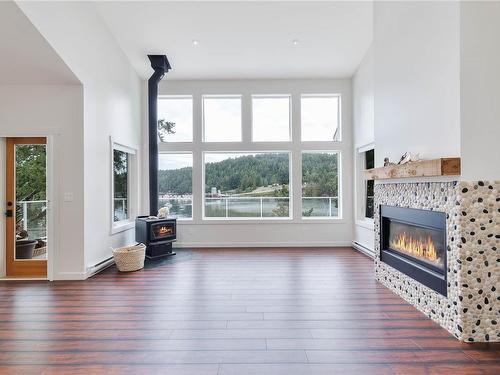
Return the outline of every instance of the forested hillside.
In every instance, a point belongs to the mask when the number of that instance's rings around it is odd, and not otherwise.
[[[234,158],[207,164],[205,168],[206,182],[206,192],[210,192],[211,187],[215,187],[223,192],[230,191],[237,193],[251,192],[259,187],[276,184],[289,185],[289,155],[284,153],[276,153],[274,154],[264,154]],[[304,188],[305,196],[337,196],[337,155],[305,153],[303,156],[303,172],[308,182]],[[192,194],[192,168],[188,167],[175,170],[159,170],[159,190],[161,194],[167,193],[176,194]]]
[[[337,154],[317,153],[304,153],[302,160],[302,167],[303,181],[306,181],[303,187],[303,196],[310,197],[319,197],[326,196],[333,197],[338,196],[338,183],[337,179],[338,171],[338,158]]]
[[[192,194],[192,167],[186,167],[181,169],[169,170],[159,170],[158,178],[159,188],[159,193],[162,194],[168,193],[177,195]]]
[[[222,191],[234,190],[235,192],[240,193],[252,191],[261,186],[266,186],[274,184],[284,185],[288,184],[289,174],[289,154],[261,154],[253,156],[244,156],[215,163],[208,163],[205,168],[206,184],[207,193],[211,187],[216,187]]]

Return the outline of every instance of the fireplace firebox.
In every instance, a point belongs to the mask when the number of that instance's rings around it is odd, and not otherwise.
[[[175,254],[172,249],[172,244],[176,239],[176,219],[166,219],[144,216],[140,216],[136,218],[136,241],[146,245],[146,257],[152,259]]]
[[[446,213],[426,210],[380,205],[380,247],[381,251],[380,255],[381,261],[387,264],[428,287],[445,296],[447,295],[446,272]]]

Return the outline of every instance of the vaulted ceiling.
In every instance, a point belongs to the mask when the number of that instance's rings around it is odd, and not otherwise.
[[[244,79],[267,78],[315,78],[350,77],[355,71],[371,43],[372,35],[372,2],[315,2],[311,1],[273,2],[250,1],[214,2],[164,1],[160,2],[96,2],[97,10],[141,77],[148,78],[151,72],[146,55],[153,53],[160,54],[167,53],[173,68],[168,79]]]
[[[14,2],[8,2],[0,1],[0,84],[78,84],[79,80],[77,78]]]

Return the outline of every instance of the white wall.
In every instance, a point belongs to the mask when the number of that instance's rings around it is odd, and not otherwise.
[[[80,85],[0,85],[0,137],[13,136],[51,136],[53,141],[53,158],[54,194],[53,209],[56,228],[53,243],[55,251],[53,255],[54,267],[54,279],[72,278],[84,272],[83,244],[84,240],[83,233],[83,164],[83,89]],[[4,181],[0,189],[0,211],[5,212]],[[71,202],[63,202],[63,192],[73,192],[75,199]],[[0,243],[0,259],[4,260],[5,243],[2,239]],[[0,149],[0,163],[3,169],[5,162],[5,151]],[[0,225],[4,229],[3,214]],[[4,175],[0,170],[0,175]]]
[[[222,81],[170,81],[167,76],[160,84],[159,95],[194,95],[194,138],[201,140],[201,95],[206,94],[242,94],[244,102],[250,99],[250,94],[292,94],[292,127],[300,127],[300,93],[340,93],[342,97],[342,141],[335,146],[342,152],[342,170],[343,218],[339,220],[316,220],[312,223],[302,220],[298,204],[301,193],[300,189],[292,189],[292,199],[294,203],[294,218],[290,221],[250,221],[224,222],[202,221],[201,212],[195,212],[192,222],[178,221],[178,246],[197,247],[208,246],[346,246],[351,244],[353,235],[352,194],[352,167],[351,84],[350,79],[338,80],[268,80]],[[194,199],[201,199],[203,191],[201,168],[201,149],[196,149],[194,161]],[[301,186],[300,143],[297,139],[292,146],[292,174],[293,186]],[[146,166],[147,151],[147,113],[144,113],[143,140],[143,165]],[[251,123],[251,113],[244,104],[242,115],[243,127],[248,129]],[[147,214],[147,176],[143,176],[143,210]],[[245,150],[256,151],[255,146],[248,140],[244,140],[235,151]],[[211,147],[215,152],[220,146],[222,151],[234,146],[217,144],[203,147]],[[268,149],[283,150],[282,144],[267,144]],[[331,146],[329,142],[322,142],[325,147]],[[144,90],[145,97],[148,91]]]
[[[462,2],[461,7],[461,135],[462,159],[462,180],[500,180],[500,75],[500,50],[499,46],[500,26],[500,2]]]
[[[364,179],[363,172],[365,168],[364,154],[362,152],[366,147],[371,148],[374,142],[374,97],[373,74],[373,49],[371,46],[353,77],[353,127],[354,161],[355,165],[354,176],[354,188],[355,192],[354,213],[355,217],[354,238],[354,242],[372,251],[374,250],[374,238],[373,219],[365,218],[365,205],[366,183]]]
[[[83,136],[84,152],[85,262],[85,266],[89,267],[111,256],[110,247],[133,243],[135,235],[133,229],[113,235],[110,234],[111,213],[111,162],[110,135],[116,141],[134,148],[140,148],[140,109],[141,103],[140,80],[122,51],[95,10],[95,5],[91,3],[59,2],[22,2],[18,5],[80,80],[84,88],[84,132]]]
[[[373,47],[370,47],[353,77],[352,83],[353,87],[353,137],[354,147],[357,148],[370,144],[374,142],[374,96],[373,73]]]
[[[459,2],[374,2],[374,33],[373,37],[374,69],[376,166],[381,166],[385,156],[396,162],[405,151],[418,152],[425,158],[460,156],[460,47],[459,24],[460,6]]]

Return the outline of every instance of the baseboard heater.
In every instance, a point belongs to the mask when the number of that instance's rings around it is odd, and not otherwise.
[[[92,266],[88,266],[86,274],[87,278],[88,278],[98,273],[111,266],[116,263],[115,262],[113,256],[110,257]]]
[[[359,251],[372,258],[374,258],[374,251],[373,251],[361,244],[357,242],[353,242],[352,245],[355,249]]]

